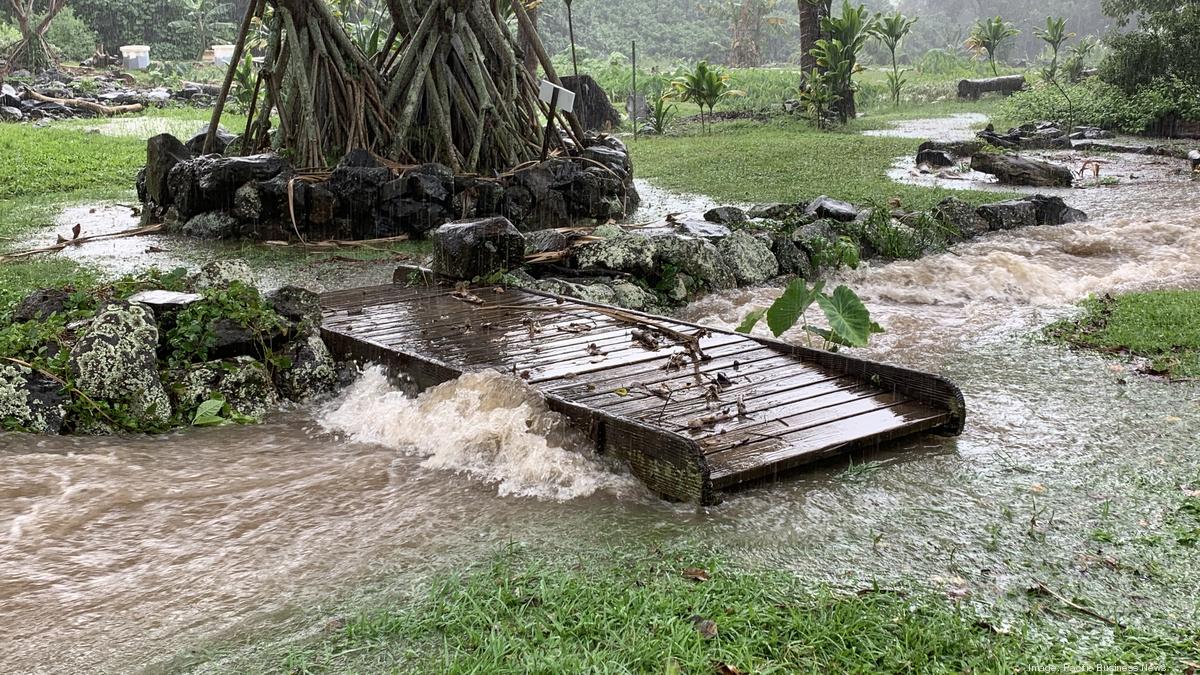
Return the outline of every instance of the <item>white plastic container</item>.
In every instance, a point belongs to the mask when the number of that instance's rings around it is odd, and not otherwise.
[[[150,50],[150,46],[140,45],[128,45],[119,48],[122,56],[123,68],[127,70],[140,70],[145,69],[149,66],[150,60],[149,56]]]
[[[228,65],[231,63],[235,49],[235,45],[213,45],[212,48],[214,65]]]

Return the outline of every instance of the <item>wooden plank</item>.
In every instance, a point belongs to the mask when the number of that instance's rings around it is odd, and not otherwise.
[[[950,413],[931,410],[927,407],[916,404],[902,404],[891,408],[871,410],[862,414],[849,416],[804,427],[795,427],[786,434],[707,454],[714,486],[720,488],[754,479],[773,472],[780,472],[802,464],[858,447],[864,447],[889,440],[898,432],[907,433],[911,428],[920,431],[933,428],[945,422]]]

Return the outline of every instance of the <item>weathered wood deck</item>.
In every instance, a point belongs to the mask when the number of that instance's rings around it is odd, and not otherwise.
[[[959,388],[940,377],[722,330],[521,290],[472,289],[466,298],[449,286],[395,284],[330,293],[323,296],[325,338],[336,357],[381,363],[412,378],[421,388],[451,380],[464,372],[491,368],[520,377],[543,394],[550,406],[589,433],[600,451],[622,458],[650,488],[665,497],[708,504],[719,501],[721,491],[772,476],[816,460],[923,432],[960,433],[966,411]],[[649,335],[662,344],[656,350],[634,334]],[[704,358],[694,358],[693,347],[699,347]]]

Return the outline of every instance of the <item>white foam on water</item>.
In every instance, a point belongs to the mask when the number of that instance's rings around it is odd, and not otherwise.
[[[381,367],[373,366],[365,370],[360,379],[322,413],[319,422],[328,431],[347,435],[351,441],[377,444],[423,458],[422,467],[459,473],[496,485],[500,495],[564,501],[603,492],[622,494],[644,492],[637,482],[594,454],[586,439],[569,428],[566,419],[548,409],[541,397],[524,383],[494,371],[469,373],[410,398],[390,383]]]

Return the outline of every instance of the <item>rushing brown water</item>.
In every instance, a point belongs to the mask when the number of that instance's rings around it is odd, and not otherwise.
[[[874,579],[913,578],[1002,610],[1034,579],[1075,592],[1134,625],[1196,624],[1200,563],[1194,550],[1141,543],[1165,532],[1182,491],[1200,489],[1200,395],[1193,384],[1170,385],[1131,375],[1112,362],[1032,341],[1029,334],[1089,293],[1166,286],[1195,286],[1200,278],[1200,186],[1170,173],[1172,166],[1141,159],[1137,186],[1070,191],[1068,199],[1094,216],[1089,223],[998,234],[925,259],[852,271],[841,278],[861,293],[888,331],[867,354],[943,373],[963,386],[970,411],[966,433],[958,439],[922,438],[906,446],[832,465],[731,497],[707,511],[662,503],[621,472],[579,452],[577,443],[519,384],[499,376],[466,377],[411,400],[371,370],[337,401],[276,415],[266,425],[196,430],[155,438],[37,438],[0,434],[0,663],[6,673],[118,673],[183,669],[214,659],[206,670],[237,672],[236,655],[207,653],[261,633],[283,639],[303,634],[360,593],[394,592],[518,541],[582,557],[597,548],[702,540],[750,564],[761,563],[855,586]],[[760,289],[711,296],[687,308],[686,318],[730,326],[779,291]],[[1122,545],[1104,550],[1090,535],[1100,528],[1113,531]]]

